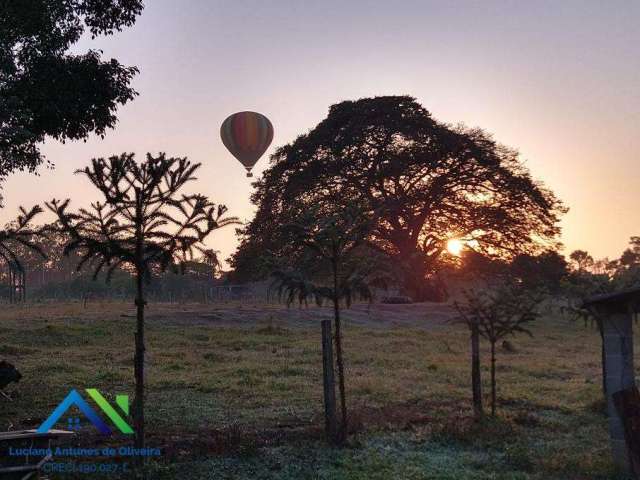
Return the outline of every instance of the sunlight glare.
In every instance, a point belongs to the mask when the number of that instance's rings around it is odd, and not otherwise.
[[[447,249],[449,253],[455,256],[459,256],[464,246],[463,242],[458,239],[452,238],[454,239],[449,239],[447,243]]]

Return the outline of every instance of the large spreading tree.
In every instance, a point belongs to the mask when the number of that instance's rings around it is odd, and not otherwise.
[[[115,109],[137,95],[130,85],[137,68],[124,66],[114,59],[103,59],[100,51],[90,50],[84,53],[69,53],[70,49],[87,31],[92,37],[111,34],[133,24],[143,8],[142,0],[0,0],[0,181],[13,171],[20,170],[34,171],[44,160],[38,145],[47,137],[63,140],[86,139],[90,133],[102,135],[116,124]]]
[[[281,228],[314,205],[328,205],[336,198],[364,203],[369,212],[377,212],[377,220],[370,237],[370,241],[396,261],[406,290],[416,299],[427,299],[430,285],[443,259],[448,239],[455,238],[466,240],[468,247],[486,255],[509,259],[521,253],[533,254],[554,246],[559,233],[558,220],[565,208],[550,190],[532,178],[515,151],[499,144],[482,130],[450,126],[437,121],[413,98],[406,96],[386,96],[343,102],[332,106],[326,119],[309,132],[277,150],[271,159],[271,165],[258,182],[251,201],[257,206],[256,216],[241,232],[243,236],[241,246],[232,260],[238,280],[266,275],[266,270],[291,258],[291,240]]]

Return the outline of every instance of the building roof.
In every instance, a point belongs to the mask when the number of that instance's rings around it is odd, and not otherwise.
[[[582,304],[583,309],[595,306],[605,306],[627,311],[629,306],[632,306],[634,311],[638,311],[638,307],[640,307],[640,286],[627,289],[616,292],[595,295],[585,300]]]

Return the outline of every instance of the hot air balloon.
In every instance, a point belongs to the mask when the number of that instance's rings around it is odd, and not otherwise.
[[[221,138],[223,143],[233,156],[244,166],[247,171],[247,177],[252,177],[251,170],[269,146],[273,138],[273,127],[268,118],[259,113],[247,111],[232,114],[222,123],[220,131]]]

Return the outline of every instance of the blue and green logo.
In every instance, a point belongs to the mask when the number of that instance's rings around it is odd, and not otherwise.
[[[40,426],[37,430],[38,433],[46,433],[54,426],[67,411],[71,407],[75,405],[94,425],[102,434],[109,435],[113,433],[112,429],[103,420],[95,411],[74,388],[44,422]],[[104,397],[97,389],[89,388],[85,391],[123,434],[133,434],[134,432],[130,425],[126,422],[120,414]],[[129,415],[129,402],[128,395],[116,395],[116,405],[125,415]]]

